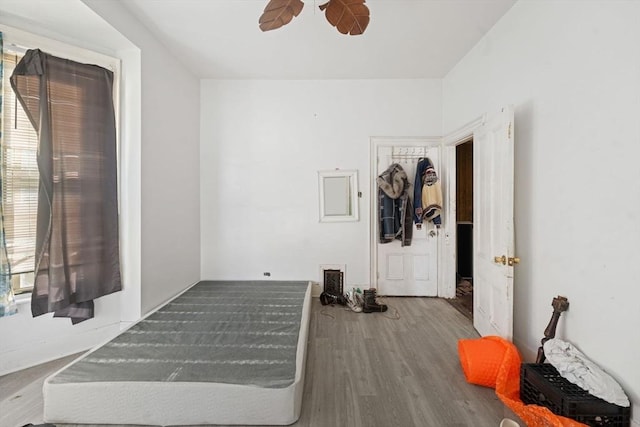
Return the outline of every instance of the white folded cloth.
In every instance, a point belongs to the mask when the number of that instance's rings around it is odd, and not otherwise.
[[[556,368],[561,376],[565,378],[571,383],[575,384],[594,395],[608,402],[624,407],[629,407],[630,403],[628,398],[616,380],[591,361],[570,343],[555,338],[549,340],[544,343],[544,353],[548,362]]]

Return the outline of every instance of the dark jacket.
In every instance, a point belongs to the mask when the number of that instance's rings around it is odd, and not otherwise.
[[[389,243],[396,239],[400,240],[402,246],[409,246],[411,242],[413,227],[411,213],[411,185],[403,168],[399,164],[394,163],[384,172],[377,178],[378,190],[379,243]]]

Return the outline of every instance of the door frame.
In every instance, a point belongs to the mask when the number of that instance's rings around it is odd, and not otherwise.
[[[378,160],[377,155],[379,147],[386,146],[392,147],[396,146],[409,147],[440,147],[442,151],[442,137],[402,137],[380,136],[370,137],[370,172],[369,176],[370,194],[370,243],[369,247],[370,251],[370,287],[377,288],[378,280],[377,274],[378,272],[378,222],[377,200],[378,188],[375,179],[378,176],[377,167]],[[439,238],[437,245],[437,268],[439,272],[441,268],[441,255],[443,239]],[[441,297],[441,281],[439,273],[438,275],[437,281],[438,289],[438,297]],[[442,167],[442,160],[439,167]],[[439,155],[442,159],[442,153]]]
[[[438,297],[451,298],[456,298],[457,243],[456,211],[457,207],[456,200],[457,179],[456,170],[456,146],[472,139],[475,131],[484,123],[486,118],[485,114],[447,135],[442,138],[441,162],[443,186],[444,242],[439,251],[440,258],[438,276]]]
[[[440,157],[440,164],[441,170],[439,174],[442,181],[443,195],[443,224],[441,237],[438,242],[438,279],[438,297],[447,298],[456,298],[456,245],[457,239],[456,216],[456,146],[473,138],[475,131],[486,122],[488,112],[471,121],[452,132],[442,137],[370,137],[370,171],[369,180],[371,188],[370,193],[370,282],[373,287],[377,286],[377,233],[378,229],[376,200],[377,188],[374,178],[377,174],[377,152],[379,146],[391,145],[422,146],[426,144],[430,146],[437,145],[441,146]]]

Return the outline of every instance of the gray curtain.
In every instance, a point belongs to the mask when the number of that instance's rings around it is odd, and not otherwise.
[[[35,317],[52,311],[56,317],[70,317],[74,324],[93,317],[95,298],[121,290],[121,280],[119,258],[116,153],[116,132],[112,92],[113,86],[113,72],[98,66],[83,64],[53,56],[36,49],[27,51],[10,78],[12,87],[38,134],[38,152],[37,159],[40,178],[37,215],[35,281],[32,297],[32,313]]]

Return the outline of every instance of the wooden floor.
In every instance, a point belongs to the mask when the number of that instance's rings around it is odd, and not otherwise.
[[[503,417],[516,418],[497,398],[493,389],[466,384],[457,355],[457,339],[478,336],[467,318],[444,300],[433,298],[395,298],[383,299],[391,307],[387,313],[354,313],[341,306],[321,306],[318,299],[314,299],[310,326],[305,387],[300,419],[293,426],[331,427],[336,426],[362,427],[389,426],[408,427],[414,426],[453,427],[497,427]],[[0,377],[0,427],[18,427],[28,423],[42,423],[43,405],[41,388],[44,378],[70,361],[73,356]]]

